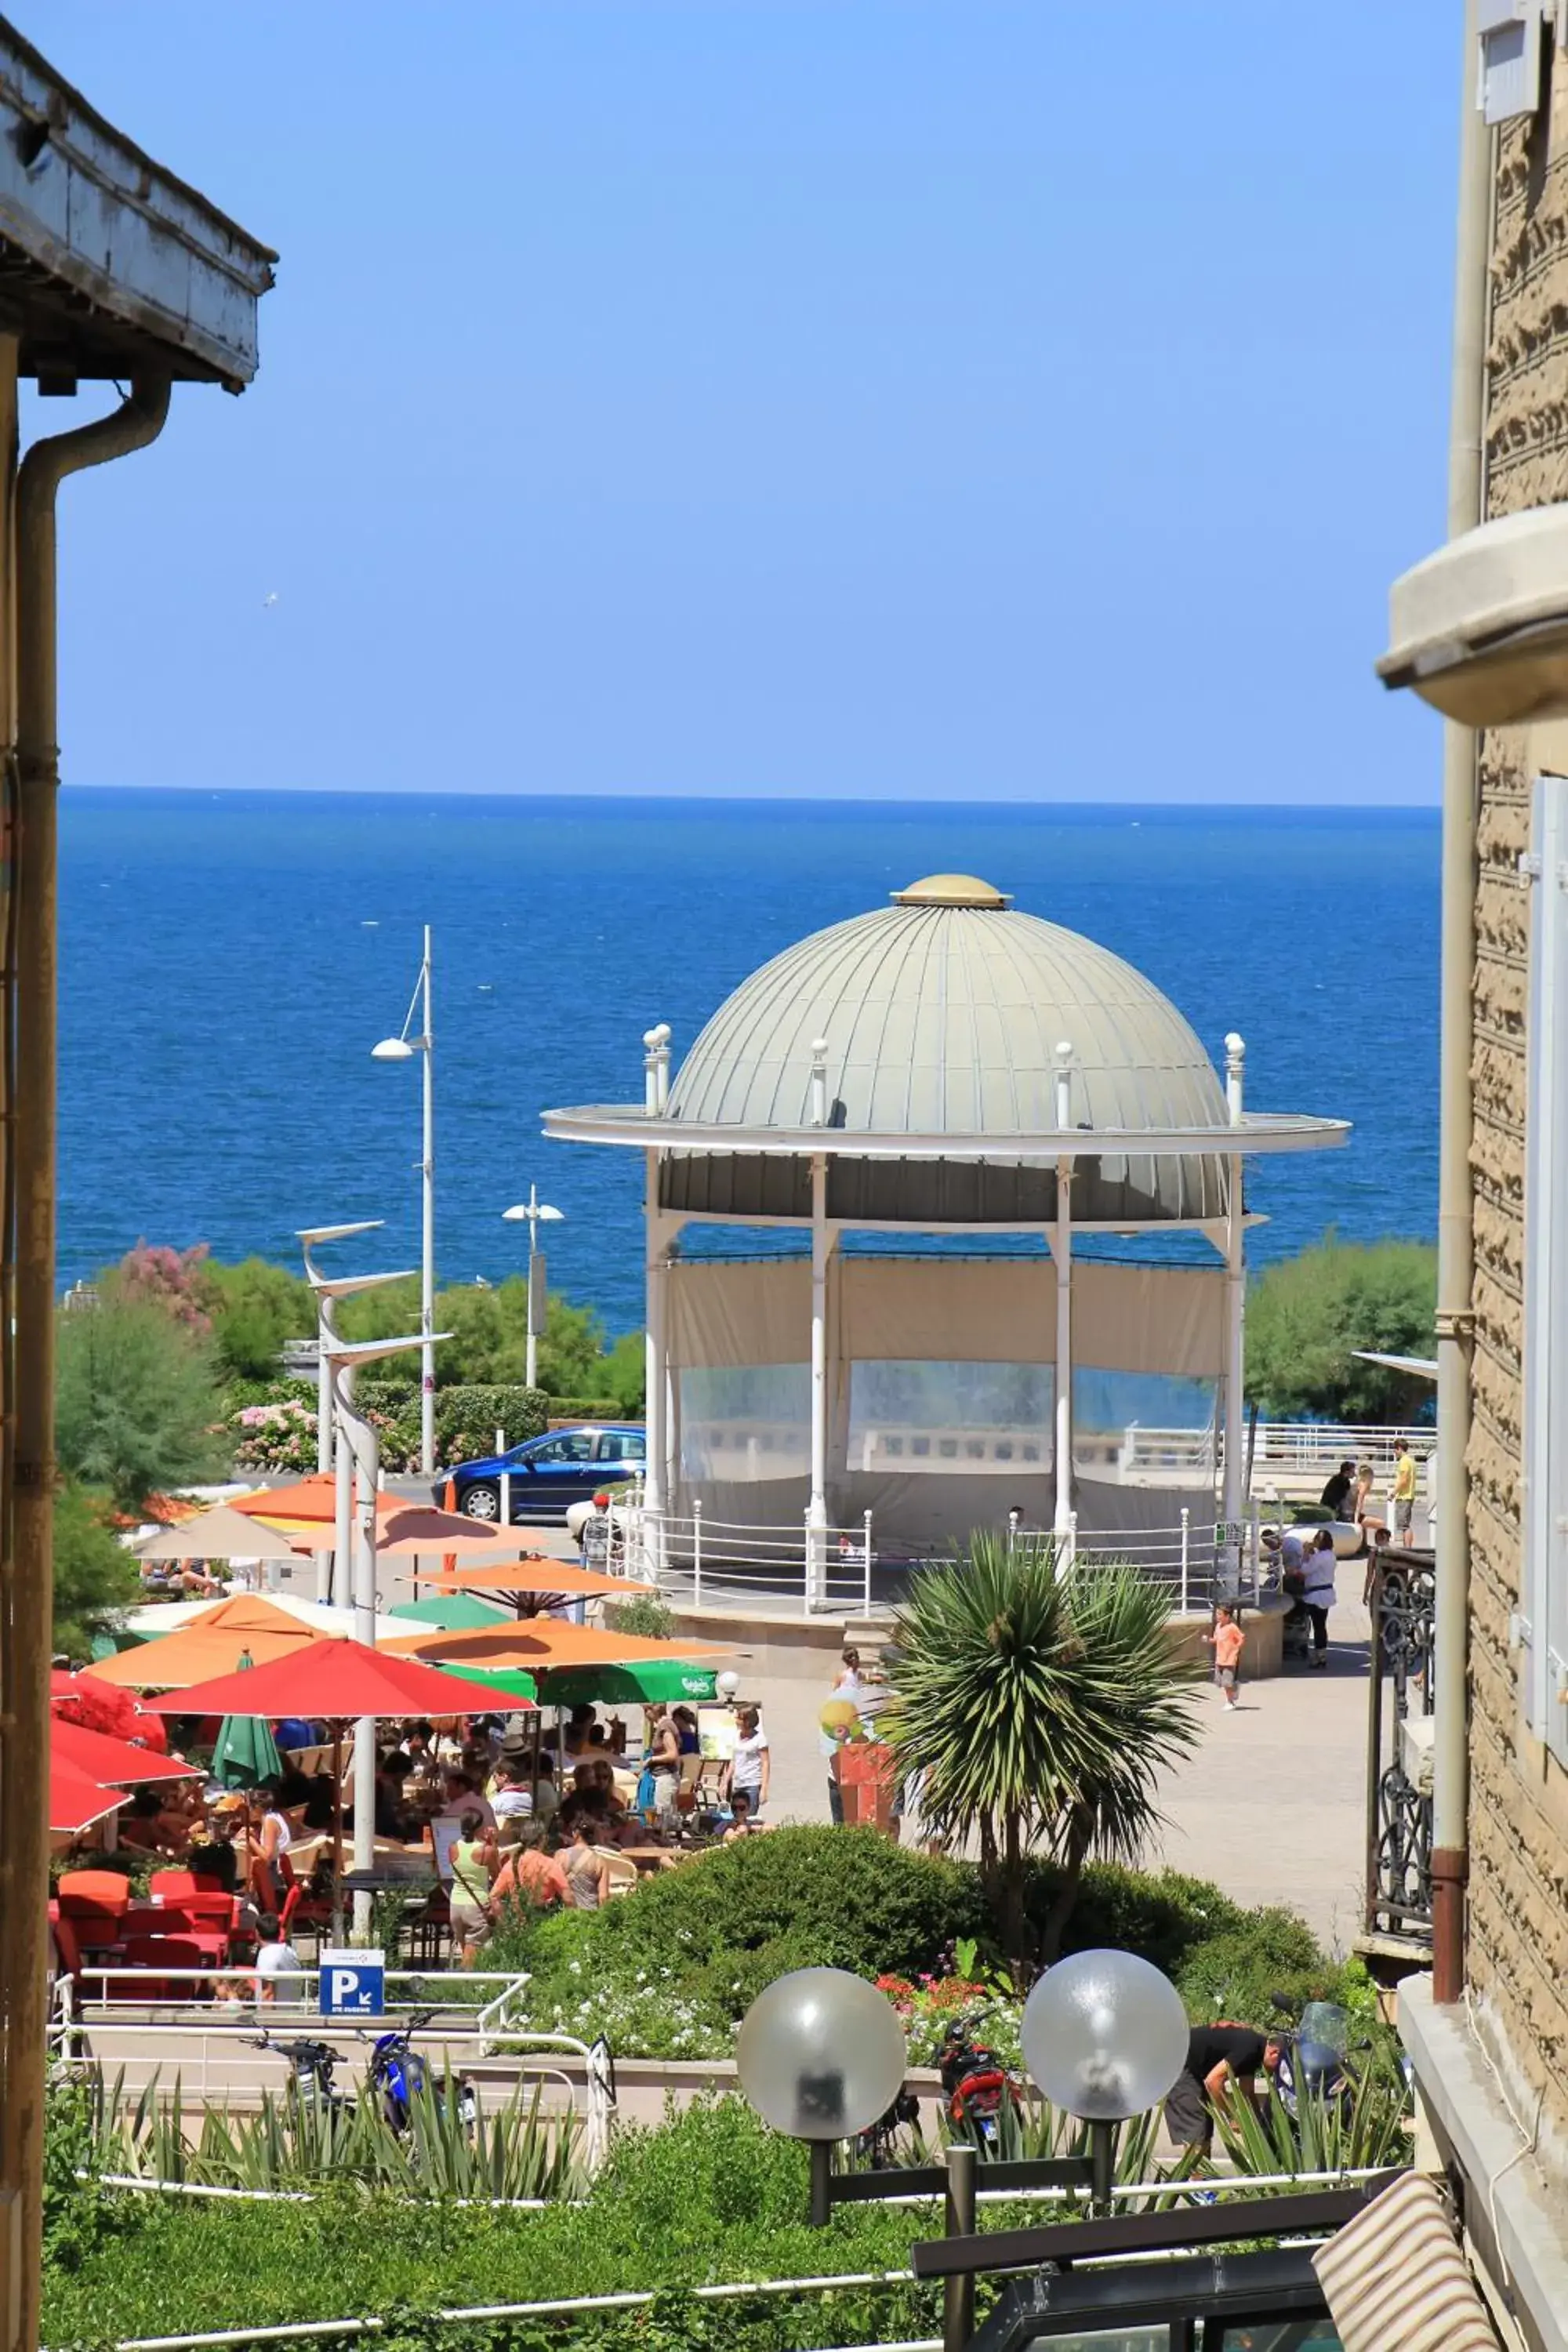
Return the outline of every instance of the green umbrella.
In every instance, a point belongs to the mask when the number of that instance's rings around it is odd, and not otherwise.
[[[437,1669],[470,1684],[478,1684],[493,1689],[498,1696],[532,1703],[537,1696],[535,1677],[532,1674],[519,1670],[477,1670],[463,1664],[437,1661]]]
[[[389,1613],[400,1620],[408,1620],[442,1631],[458,1631],[489,1627],[510,1627],[514,1622],[510,1612],[504,1612],[465,1593],[455,1593],[399,1606]]]
[[[280,1780],[283,1768],[269,1724],[263,1718],[232,1716],[224,1717],[214,1750],[211,1770],[213,1778],[228,1789],[252,1789],[266,1780]],[[236,1671],[253,1669],[255,1664],[247,1650],[243,1652],[237,1662]]]
[[[565,1667],[540,1674],[543,1703],[567,1708],[580,1704],[712,1701],[716,1696],[716,1675],[714,1669],[663,1659],[633,1664]]]

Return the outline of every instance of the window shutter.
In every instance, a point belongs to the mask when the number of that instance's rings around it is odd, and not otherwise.
[[[1568,1762],[1568,777],[1541,776],[1533,783],[1532,852],[1522,866],[1531,895],[1529,985],[1524,1291],[1524,1403],[1522,1575],[1518,1630],[1524,1646],[1522,1684],[1527,1722],[1563,1761]]]
[[[1489,125],[1535,113],[1541,98],[1542,0],[1479,0],[1479,61],[1478,102]]]

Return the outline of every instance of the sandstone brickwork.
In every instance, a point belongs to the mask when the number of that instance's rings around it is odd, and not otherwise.
[[[1560,743],[1544,744],[1542,730],[1490,730],[1482,741],[1477,849],[1473,1150],[1475,1371],[1468,1470],[1471,1554],[1471,1866],[1468,1964],[1479,2026],[1527,2124],[1539,2107],[1542,2157],[1568,2173],[1568,1778],[1529,1736],[1521,1717],[1520,1653],[1510,1649],[1510,1619],[1520,1595],[1524,1149],[1530,899],[1518,868],[1529,841],[1531,781],[1542,766],[1567,767]],[[1500,133],[1492,258],[1487,439],[1489,515],[1568,499],[1568,58],[1554,60],[1550,102],[1534,122],[1510,125]]]

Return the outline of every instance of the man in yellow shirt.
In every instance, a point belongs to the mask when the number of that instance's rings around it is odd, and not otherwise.
[[[1416,1480],[1416,1466],[1407,1444],[1403,1440],[1399,1443],[1393,1489],[1394,1523],[1401,1543],[1406,1548],[1413,1544],[1413,1509]]]

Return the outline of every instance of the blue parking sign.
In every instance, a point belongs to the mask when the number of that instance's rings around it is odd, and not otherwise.
[[[384,2009],[384,1951],[372,1948],[323,1948],[319,1958],[320,2014],[331,2018],[382,2016]]]

